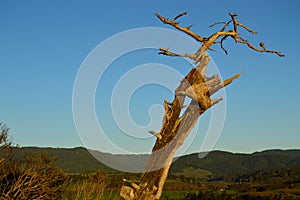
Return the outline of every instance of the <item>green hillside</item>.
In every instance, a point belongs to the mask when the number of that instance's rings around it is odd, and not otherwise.
[[[57,161],[55,163],[57,167],[61,168],[65,171],[71,173],[80,173],[95,172],[99,170],[107,171],[110,172],[114,171],[114,170],[106,166],[100,162],[92,156],[91,155],[88,150],[82,147],[70,148],[51,148],[29,147],[23,147],[21,148],[15,148],[14,151],[15,156],[19,159],[22,159],[24,154],[47,153],[51,156],[53,156],[57,157]]]
[[[171,168],[171,172],[181,171],[186,168],[190,167],[196,169],[205,169],[210,171],[216,174],[228,174],[235,173],[243,171],[255,170],[259,170],[269,168],[277,168],[296,167],[300,167],[300,150],[266,150],[268,151],[256,152],[251,154],[247,154],[233,153],[221,151],[211,151],[208,155],[201,159],[199,157],[199,153],[187,155],[179,158],[174,162]]]
[[[268,151],[257,152],[250,154],[244,154],[221,151],[213,151],[200,160],[198,153],[182,156],[175,161],[170,169],[171,173],[182,172],[186,171],[186,169],[195,169],[206,170],[209,175],[209,172],[217,175],[238,173],[244,171],[249,171],[274,168],[300,167],[300,150],[266,150]],[[122,167],[126,167],[127,163],[134,161],[137,167],[140,167],[147,159],[149,155],[114,155],[97,151],[89,151],[83,147],[71,148],[50,148],[28,147],[23,147],[21,148],[14,148],[15,155],[18,159],[22,159],[22,155],[32,153],[47,152],[49,155],[57,157],[56,165],[67,172],[74,173],[78,173],[95,172],[100,170],[110,172],[116,172],[116,170],[110,168],[100,162],[89,153],[92,152],[94,156],[115,162]]]

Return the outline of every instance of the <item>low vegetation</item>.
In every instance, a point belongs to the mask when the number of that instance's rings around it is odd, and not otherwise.
[[[46,154],[32,155],[24,155],[24,160],[21,161],[14,158],[11,146],[11,144],[8,140],[8,133],[9,129],[4,125],[0,123],[0,129],[1,133],[0,140],[1,157],[0,168],[0,199],[59,199],[64,191],[68,181],[68,177],[62,170],[58,168],[53,165],[55,158],[50,157]]]

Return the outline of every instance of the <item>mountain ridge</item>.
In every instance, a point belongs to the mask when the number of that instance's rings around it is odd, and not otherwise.
[[[248,153],[236,153],[219,150],[212,151],[202,158],[199,158],[200,153],[192,153],[176,158],[175,158],[170,170],[171,173],[182,171],[187,168],[202,169],[208,170],[215,174],[227,174],[236,173],[241,171],[258,170],[270,168],[300,167],[300,149],[289,149],[285,150],[279,149],[269,149],[258,152]],[[99,162],[95,157],[110,160],[117,163],[121,167],[127,167],[128,162],[133,160],[137,168],[143,168],[143,163],[145,163],[149,156],[148,154],[136,154],[128,155],[104,153],[96,150],[89,150],[83,147],[65,148],[43,147],[14,147],[15,158],[22,159],[24,154],[47,152],[51,156],[57,156],[56,166],[61,168],[65,171],[71,173],[82,173],[95,172],[100,170],[112,173],[116,173],[118,171]],[[136,169],[130,169],[134,171]]]

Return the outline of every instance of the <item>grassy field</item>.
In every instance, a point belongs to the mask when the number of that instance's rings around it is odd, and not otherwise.
[[[169,199],[176,200],[180,200],[184,199],[184,197],[187,192],[183,191],[164,191],[161,197],[161,200],[171,200]],[[105,192],[104,195],[104,199],[111,200],[121,200],[120,195],[119,197],[119,192]]]
[[[213,173],[208,170],[200,169],[188,168],[184,168],[182,172],[178,172],[172,173],[177,176],[182,176],[198,179],[202,179],[207,177],[208,176],[212,175]]]

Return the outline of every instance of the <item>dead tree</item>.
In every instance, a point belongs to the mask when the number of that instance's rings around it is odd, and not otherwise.
[[[159,199],[162,193],[164,184],[176,150],[182,145],[185,139],[196,124],[199,117],[208,109],[222,100],[222,98],[216,99],[211,99],[211,96],[224,87],[230,84],[234,80],[240,77],[241,72],[222,82],[217,74],[210,77],[206,77],[206,71],[210,58],[206,50],[212,50],[212,45],[220,45],[220,47],[227,55],[227,51],[222,43],[229,37],[237,43],[246,45],[254,51],[261,52],[274,53],[281,57],[285,56],[279,51],[266,49],[264,42],[259,43],[260,48],[255,46],[239,35],[239,29],[244,29],[253,35],[257,33],[238,21],[236,14],[230,13],[230,19],[226,22],[218,22],[211,25],[212,26],[221,25],[220,30],[207,37],[203,37],[195,33],[190,30],[191,26],[184,27],[179,24],[178,19],[188,13],[184,12],[170,20],[158,14],[155,14],[161,22],[169,25],[187,34],[200,43],[199,49],[194,53],[175,53],[166,48],[160,48],[159,54],[170,56],[186,57],[193,60],[194,67],[185,77],[175,91],[175,96],[172,102],[164,101],[165,114],[160,132],[148,131],[157,138],[139,185],[133,183],[129,186],[123,186],[121,190],[121,196],[127,200],[152,200]],[[191,102],[185,109],[184,113],[181,116],[180,114],[184,106],[185,98],[190,98]]]

